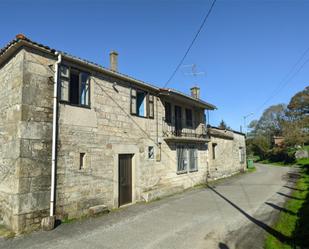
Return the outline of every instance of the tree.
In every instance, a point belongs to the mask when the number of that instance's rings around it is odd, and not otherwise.
[[[266,159],[269,149],[270,151],[271,145],[270,140],[266,137],[262,135],[259,135],[252,138],[247,139],[246,143],[247,145],[247,154],[250,155],[250,154],[257,155],[259,156],[261,160],[262,160]]]
[[[290,146],[300,145],[304,145],[305,143],[309,143],[309,87],[306,87],[304,90],[297,93],[292,97],[288,105],[286,114],[287,118],[283,123],[283,134],[285,138],[286,143]]]
[[[223,129],[230,129],[229,125],[228,127],[224,120],[221,120],[220,124],[219,124],[218,128]]]
[[[295,118],[299,118],[301,119],[309,115],[309,86],[307,86],[304,90],[299,92],[292,97],[287,107],[288,109],[288,113],[289,115],[294,117]]]
[[[277,136],[282,135],[282,124],[283,122],[286,118],[286,105],[284,104],[280,104],[276,105],[273,105],[267,108],[263,113],[261,117],[257,122],[255,121],[250,123],[250,125],[254,126],[253,133],[254,134],[258,136],[263,136],[271,142],[273,138],[273,136]]]

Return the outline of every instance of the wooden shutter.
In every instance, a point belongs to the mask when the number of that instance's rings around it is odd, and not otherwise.
[[[131,114],[136,115],[137,113],[136,114],[137,109],[136,96],[136,89],[131,88],[131,99],[130,110]]]
[[[150,118],[154,118],[154,96],[150,94],[148,94],[148,102],[147,109],[148,117]]]
[[[69,68],[63,65],[61,65],[60,68],[60,100],[62,101],[69,102],[69,96],[70,78],[70,72]]]

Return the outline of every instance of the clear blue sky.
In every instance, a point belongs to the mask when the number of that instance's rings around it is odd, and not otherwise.
[[[197,72],[205,72],[205,75],[193,76],[187,75],[189,68],[181,68],[168,86],[188,93],[191,86],[197,83],[201,88],[201,95],[203,99],[218,106],[218,110],[211,112],[210,123],[217,126],[222,118],[233,128],[238,130],[243,121],[243,116],[251,112],[255,112],[255,117],[259,117],[264,108],[272,104],[287,102],[297,92],[309,85],[309,63],[305,64],[301,71],[280,90],[265,106],[261,106],[272,94],[301,55],[309,46],[309,1],[237,1],[219,0],[200,35],[186,59],[184,65],[197,64]],[[2,0],[0,4],[1,13],[0,18],[1,29],[0,34],[0,47],[2,47],[18,33],[23,33],[33,40],[86,59],[108,66],[109,50],[117,50],[119,54],[119,71],[162,87],[168,79],[190,43],[211,3],[210,1],[182,1],[178,0],[140,1],[106,1],[82,0],[42,1]],[[308,52],[302,62],[309,58]]]

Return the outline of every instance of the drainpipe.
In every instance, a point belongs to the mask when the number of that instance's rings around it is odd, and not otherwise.
[[[54,66],[54,82],[53,103],[53,116],[52,137],[52,155],[51,176],[51,186],[50,207],[50,216],[54,216],[54,208],[55,190],[56,186],[55,185],[55,177],[56,168],[55,170],[56,164],[56,152],[57,140],[56,142],[57,136],[57,123],[58,103],[58,71],[59,65],[61,62],[61,55],[59,52],[55,52],[55,55],[58,56],[58,60],[56,62]]]

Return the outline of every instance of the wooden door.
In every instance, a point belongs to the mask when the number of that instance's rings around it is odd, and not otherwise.
[[[132,154],[120,154],[119,157],[119,206],[127,204],[132,202]]]

